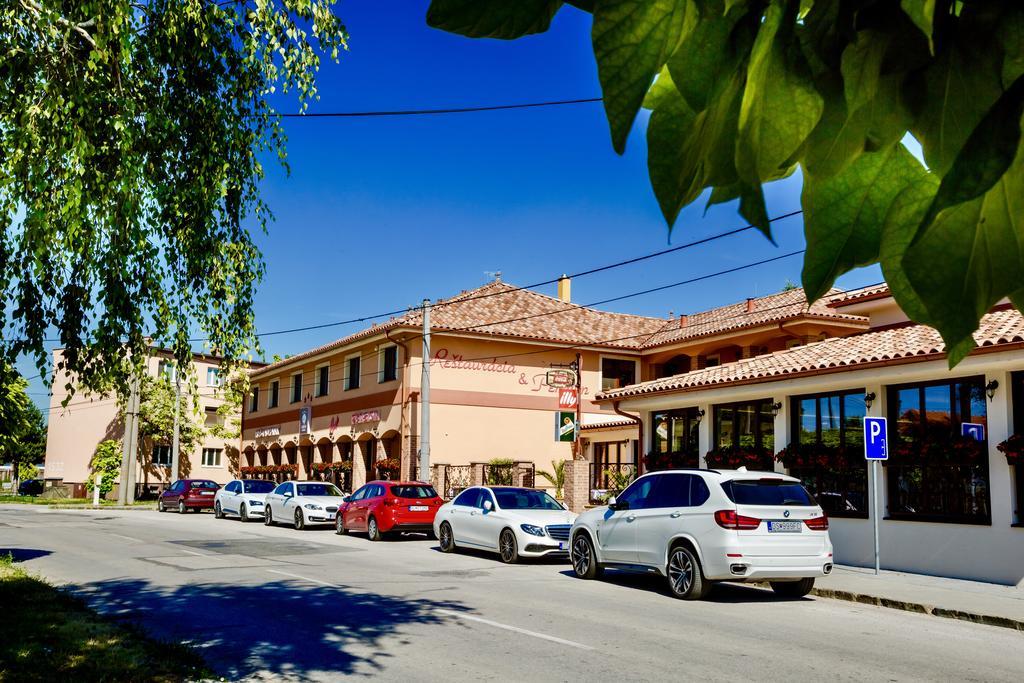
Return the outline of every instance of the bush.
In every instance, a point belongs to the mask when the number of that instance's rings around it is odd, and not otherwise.
[[[509,486],[513,485],[515,476],[515,460],[504,458],[495,458],[488,462],[486,470],[486,484],[493,486]]]
[[[92,476],[85,482],[86,489],[91,493],[95,487],[95,476],[98,472],[103,474],[99,493],[104,496],[111,491],[119,478],[122,456],[120,443],[116,440],[105,440],[98,445],[90,463],[90,467]]]

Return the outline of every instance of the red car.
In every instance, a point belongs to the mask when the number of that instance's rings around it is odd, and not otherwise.
[[[211,480],[185,479],[176,481],[162,493],[158,499],[158,508],[160,512],[175,509],[182,514],[190,510],[213,509],[215,498],[219,485]]]
[[[434,518],[443,501],[431,485],[420,482],[371,481],[349,496],[339,508],[336,520],[337,534],[345,534],[351,531],[366,532],[371,541],[378,541],[390,533],[418,532],[432,535]]]

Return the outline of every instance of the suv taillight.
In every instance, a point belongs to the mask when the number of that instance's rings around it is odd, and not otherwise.
[[[812,530],[829,530],[829,524],[827,515],[823,512],[821,516],[804,520],[807,527]]]
[[[715,519],[717,524],[723,528],[733,530],[752,530],[759,527],[761,520],[757,518],[749,517],[737,514],[735,510],[720,510],[715,513]]]

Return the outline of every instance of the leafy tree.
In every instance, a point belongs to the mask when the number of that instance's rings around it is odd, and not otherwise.
[[[0,361],[0,463],[13,464],[16,475],[20,480],[22,471],[30,466],[41,464],[45,458],[46,428],[42,413],[26,393],[28,383],[13,367]]]
[[[115,483],[119,481],[122,458],[122,444],[116,440],[104,440],[98,444],[93,457],[90,462],[90,468],[92,475],[85,483],[86,489],[91,493],[95,488],[95,474],[102,474],[100,489],[101,495],[105,495],[113,490]]]
[[[552,460],[552,471],[538,470],[537,475],[548,481],[556,490],[556,498],[560,499],[563,497],[565,478],[565,461],[556,461]]]
[[[641,106],[651,110],[647,131],[649,177],[665,218],[671,227],[682,208],[708,193],[708,205],[739,199],[739,213],[771,237],[761,185],[802,170],[806,252],[802,277],[809,301],[821,297],[841,273],[879,261],[899,305],[915,320],[940,330],[954,365],[970,352],[980,316],[1004,296],[1024,306],[1024,155],[1021,144],[1021,118],[1024,111],[1024,3],[989,0],[572,0],[566,3],[593,13],[592,43],[614,148],[621,153]],[[546,30],[563,0],[432,0],[426,21],[433,26],[468,36],[510,39]],[[922,145],[924,164],[913,156],[903,143],[908,133]]]
[[[151,453],[154,445],[172,445],[174,430],[174,406],[178,399],[176,385],[164,377],[156,377],[146,374],[141,377],[140,392],[139,423],[139,442],[142,446],[144,453]],[[179,450],[180,456],[179,467],[187,473],[189,456],[201,442],[206,434],[200,419],[199,402],[188,385],[183,384],[179,405]],[[180,473],[172,473],[171,479],[181,477]],[[123,401],[120,408],[123,420],[124,408]]]
[[[253,293],[264,269],[251,230],[265,230],[270,213],[258,193],[264,153],[274,154],[287,169],[284,131],[268,98],[278,89],[296,93],[303,110],[316,95],[315,76],[323,52],[335,60],[348,39],[344,26],[332,12],[335,0],[85,0],[78,2],[11,0],[0,4],[0,223],[0,326],[8,358],[29,353],[46,377],[48,356],[44,339],[55,331],[64,350],[63,366],[91,391],[127,393],[132,362],[140,371],[151,339],[173,348],[183,368],[191,362],[193,328],[200,328],[217,354],[236,359],[257,345],[253,327]]]
[[[224,401],[217,409],[217,421],[208,427],[209,434],[224,441],[224,451],[228,458],[229,467],[236,475],[240,466],[238,445],[242,430],[242,413],[244,402],[250,391],[249,364],[244,362],[222,366],[221,370],[223,379],[222,384],[216,394]]]

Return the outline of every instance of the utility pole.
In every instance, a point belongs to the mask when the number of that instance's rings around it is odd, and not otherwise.
[[[174,422],[172,444],[171,481],[176,480],[179,475],[180,431],[180,416],[181,386],[180,377],[177,364],[174,365],[175,394],[174,417]]]
[[[139,414],[141,401],[140,392],[141,380],[137,377],[133,379],[131,402],[131,427],[129,432],[130,458],[126,491],[126,504],[131,505],[135,500],[138,453]]]
[[[424,299],[422,303],[423,309],[423,317],[421,393],[421,400],[420,451],[419,480],[429,481],[430,475],[430,364],[431,357],[430,344],[430,299]]]
[[[122,459],[118,493],[118,505],[125,505],[134,502],[135,471],[138,425],[137,416],[139,408],[139,381],[137,377],[132,377],[130,385],[129,396],[125,405]]]
[[[576,404],[576,425],[573,446],[576,459],[583,459],[584,455],[580,440],[580,432],[582,424],[582,403],[583,399],[582,376],[582,367],[581,354],[577,352],[575,362],[577,403]]]

